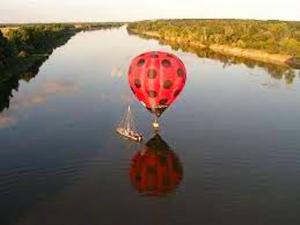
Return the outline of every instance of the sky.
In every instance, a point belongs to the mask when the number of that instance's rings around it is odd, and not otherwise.
[[[253,19],[259,19],[300,20],[300,0],[150,0],[57,0],[1,0],[0,5],[0,23],[51,22],[60,22],[93,21],[97,22],[106,21],[131,21],[148,19],[169,18],[230,18]]]

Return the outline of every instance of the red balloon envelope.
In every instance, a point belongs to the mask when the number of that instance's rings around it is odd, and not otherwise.
[[[128,78],[131,89],[140,102],[152,113],[158,117],[173,103],[184,87],[186,79],[186,70],[182,61],[176,56],[172,54],[163,52],[153,51],[151,52],[143,53],[132,60],[128,73]]]

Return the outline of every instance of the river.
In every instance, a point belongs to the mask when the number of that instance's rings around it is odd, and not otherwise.
[[[82,32],[71,38],[67,44],[56,49],[33,77],[19,81],[8,100],[2,104],[7,105],[0,114],[0,225],[39,225],[87,225],[112,225],[125,224],[136,225],[199,224],[300,225],[300,75],[298,70],[283,74],[271,72],[270,67],[204,57],[199,57],[195,54],[172,49],[153,40],[147,40],[127,33],[123,27],[118,29]],[[180,57],[186,66],[188,74],[185,88],[177,100],[162,116],[160,137],[153,138],[160,143],[159,155],[155,155],[149,146],[129,142],[116,135],[114,129],[122,117],[127,105],[131,104],[139,130],[143,131],[147,140],[152,139],[151,116],[135,99],[128,86],[126,75],[130,61],[134,56],[149,50],[159,50],[172,52]],[[161,179],[158,170],[165,171]],[[141,178],[150,182],[140,182]]]

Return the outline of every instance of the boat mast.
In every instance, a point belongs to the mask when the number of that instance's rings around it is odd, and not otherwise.
[[[128,131],[136,131],[135,123],[133,115],[131,109],[130,104],[127,109],[127,111],[125,111],[125,113],[123,117],[118,126],[120,128],[122,128]]]
[[[126,115],[126,122],[125,127],[126,125],[126,130],[130,131],[131,129],[130,124],[132,115],[131,114],[131,109],[129,104],[128,107]]]
[[[135,131],[137,130],[135,124],[133,113],[132,113],[130,105],[128,107],[128,127],[130,130]]]
[[[121,128],[125,129],[126,127],[127,121],[127,117],[128,111],[126,112],[125,113],[122,118],[122,119],[119,123],[118,127]]]

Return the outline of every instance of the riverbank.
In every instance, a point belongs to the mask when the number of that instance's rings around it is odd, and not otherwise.
[[[194,47],[198,49],[208,49],[217,53],[229,56],[240,57],[266,63],[270,63],[278,65],[287,66],[294,68],[300,68],[300,41],[299,33],[300,31],[298,27],[300,23],[294,24],[288,24],[283,26],[282,22],[275,23],[258,21],[238,21],[204,20],[160,20],[156,21],[142,21],[129,24],[127,28],[130,33],[146,36],[146,37],[161,40],[168,43]],[[293,30],[295,34],[288,36]],[[279,28],[287,30],[283,32]],[[239,31],[244,28],[244,32]],[[256,29],[257,33],[252,32]],[[278,43],[275,42],[277,37]]]
[[[10,99],[14,90],[19,88],[19,80],[29,81],[38,73],[41,65],[46,61],[53,51],[56,48],[63,45],[74,35],[79,32],[100,29],[107,29],[121,26],[121,23],[86,23],[73,25],[67,24],[25,25],[12,25],[1,27],[0,34],[0,112],[9,106]],[[4,31],[4,35],[1,31]]]
[[[33,66],[37,62],[44,61],[52,52],[56,48],[66,43],[76,32],[76,30],[69,26],[59,25],[51,26],[40,25],[36,26],[20,27],[6,30],[5,35],[0,35],[1,42],[0,46],[1,50],[0,61],[0,75],[1,81],[8,79],[10,76],[14,76],[24,71]]]
[[[37,62],[47,58],[55,48],[65,44],[72,36],[79,32],[101,29],[107,29],[121,26],[123,23],[80,23],[76,24],[47,24],[13,25],[4,26],[0,28],[0,81],[4,79],[2,74],[15,74],[25,70]]]
[[[157,32],[138,31],[138,30],[128,28],[131,33],[145,36],[149,38],[153,38],[159,40],[163,40],[172,43],[193,47],[204,50],[208,49],[214,52],[225,55],[244,58],[262,62],[266,63],[270,63],[283,66],[289,66],[293,68],[300,68],[300,59],[294,59],[291,55],[279,54],[271,54],[260,50],[250,49],[245,49],[223,45],[214,44],[210,45],[206,45],[199,42],[191,41],[187,41],[170,37],[166,37],[161,35]]]

